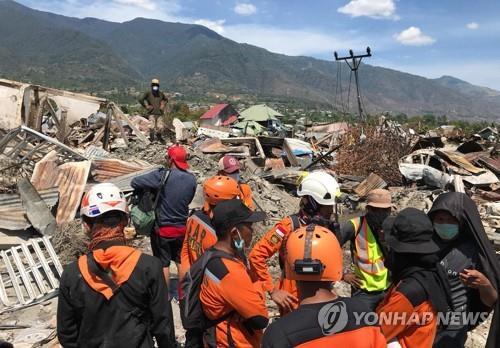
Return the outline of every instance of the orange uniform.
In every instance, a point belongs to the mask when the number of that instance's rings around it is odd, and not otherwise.
[[[217,347],[259,347],[262,336],[262,331],[268,324],[268,315],[261,283],[253,283],[245,265],[240,261],[236,259],[215,258],[209,262],[206,268],[200,292],[200,300],[206,316],[211,320],[216,320],[228,315],[227,319],[216,325],[215,332]]]
[[[384,299],[377,308],[377,312],[382,331],[388,342],[392,340],[397,339],[402,348],[411,348],[415,347],[424,348],[432,348],[437,329],[437,316],[434,308],[428,299],[424,289],[417,282],[410,280],[404,280],[397,285],[390,288]]]
[[[284,316],[279,320],[271,324],[266,330],[263,340],[262,348],[286,348],[290,347],[311,348],[336,347],[363,348],[387,348],[387,342],[379,327],[362,322],[357,322],[355,314],[369,311],[368,307],[352,298],[344,298],[340,297],[332,301],[302,305],[292,312]]]
[[[213,246],[217,241],[216,233],[212,225],[209,216],[202,211],[195,211],[188,219],[186,225],[186,232],[181,251],[181,255],[180,279],[182,279],[184,275],[195,261],[204,253],[204,251]]]
[[[271,291],[275,288],[286,291],[297,297],[298,295],[295,281],[287,279],[282,275],[277,285],[273,285],[273,280],[268,270],[267,261],[269,259],[278,252],[280,253],[280,265],[283,265],[283,259],[285,243],[287,236],[296,229],[305,225],[305,222],[296,215],[290,216],[284,218],[271,228],[254,246],[249,254],[249,261],[252,274],[256,279],[263,282],[263,286],[266,291]]]
[[[254,205],[252,197],[252,193],[251,189],[249,185],[245,183],[239,183],[240,190],[241,194],[240,198],[242,199],[244,204],[249,208],[253,210],[254,209]]]

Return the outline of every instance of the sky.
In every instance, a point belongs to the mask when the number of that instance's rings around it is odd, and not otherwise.
[[[500,90],[500,1],[496,0],[276,0],[211,0],[16,0],[24,5],[41,10],[79,18],[93,17],[116,22],[128,21],[137,17],[153,18],[166,21],[201,24],[232,40],[256,45],[277,53],[309,56],[333,61],[333,52],[337,50],[340,56],[346,55],[349,49],[361,54],[370,46],[373,56],[364,61],[370,64],[394,69],[431,78],[450,75],[475,84]]]

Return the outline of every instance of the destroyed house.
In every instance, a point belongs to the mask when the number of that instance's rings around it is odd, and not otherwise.
[[[203,128],[203,126],[228,126],[234,123],[238,120],[239,115],[235,108],[230,104],[217,104],[212,107],[207,111],[200,117],[200,124]]]
[[[250,107],[241,112],[242,121],[253,121],[258,123],[268,129],[281,129],[281,122],[280,120],[284,115],[264,104],[258,104]]]

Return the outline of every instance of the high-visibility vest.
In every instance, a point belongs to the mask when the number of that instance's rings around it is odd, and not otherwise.
[[[378,243],[367,222],[366,218],[359,217],[351,220],[355,228],[355,232],[354,247],[351,246],[354,268],[354,272],[361,281],[361,288],[369,292],[386,290],[389,286],[388,270],[384,264],[384,256],[381,247]]]

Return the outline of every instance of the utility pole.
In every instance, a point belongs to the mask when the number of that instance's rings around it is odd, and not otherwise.
[[[372,56],[370,47],[367,47],[366,50],[367,53],[362,55],[354,55],[352,48],[349,51],[350,56],[343,57],[339,57],[335,50],[334,55],[336,61],[345,61],[350,68],[355,74],[355,79],[357,96],[358,110],[359,116],[361,121],[365,121],[362,113],[361,96],[359,88],[358,69],[363,58]]]

